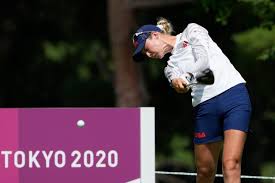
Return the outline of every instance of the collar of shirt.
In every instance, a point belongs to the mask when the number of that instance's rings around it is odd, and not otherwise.
[[[173,48],[171,52],[171,55],[172,53],[173,55],[178,48],[177,47],[179,44],[180,40],[182,36],[182,33],[181,33],[177,35],[176,36],[176,41],[174,46],[173,47]]]

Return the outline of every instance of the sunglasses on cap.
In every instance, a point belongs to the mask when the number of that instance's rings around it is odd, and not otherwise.
[[[138,38],[142,38],[140,39],[145,40],[149,37],[149,33],[154,32],[152,31],[144,31],[140,32],[134,33],[132,38],[134,46],[137,47],[138,41],[137,43],[138,39]]]

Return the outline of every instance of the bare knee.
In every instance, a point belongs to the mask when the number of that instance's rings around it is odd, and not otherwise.
[[[227,159],[223,161],[223,170],[224,172],[233,171],[239,171],[241,166],[241,164],[240,160],[233,158],[229,159]]]
[[[208,166],[199,166],[198,165],[197,170],[198,177],[211,178],[215,176],[216,170],[214,167]]]

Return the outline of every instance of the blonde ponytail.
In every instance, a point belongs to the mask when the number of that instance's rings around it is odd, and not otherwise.
[[[158,17],[157,25],[162,31],[164,34],[171,34],[173,31],[173,27],[171,23],[166,19],[162,17],[160,17],[159,19]]]

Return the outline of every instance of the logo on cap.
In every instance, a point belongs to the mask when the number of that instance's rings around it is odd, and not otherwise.
[[[133,40],[133,44],[136,49],[138,45],[138,41],[137,40]]]

